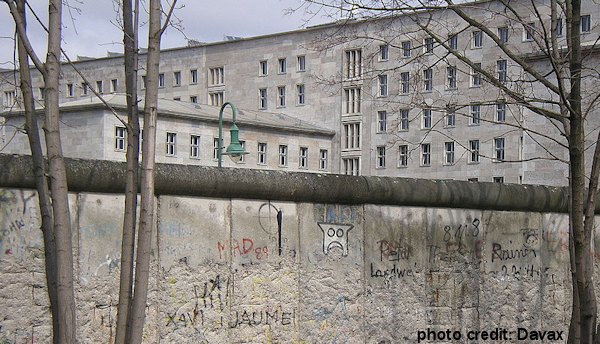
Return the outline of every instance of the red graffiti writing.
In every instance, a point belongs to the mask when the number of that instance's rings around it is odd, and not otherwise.
[[[217,246],[219,254],[219,259],[225,259],[225,255],[228,249],[232,257],[252,255],[255,259],[259,260],[268,258],[269,254],[268,246],[255,247],[253,240],[248,238],[244,238],[240,240],[234,239],[230,241],[226,239],[222,244],[219,240],[217,243]]]

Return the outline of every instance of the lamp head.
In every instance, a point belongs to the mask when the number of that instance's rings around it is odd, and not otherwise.
[[[223,155],[228,155],[234,163],[239,163],[242,159],[243,155],[248,154],[241,145],[238,138],[239,130],[235,123],[230,127],[231,143],[227,148]]]

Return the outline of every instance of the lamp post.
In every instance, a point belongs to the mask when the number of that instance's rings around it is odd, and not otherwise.
[[[241,145],[239,141],[239,129],[235,123],[236,119],[236,110],[233,104],[229,102],[225,102],[220,108],[218,125],[219,129],[218,146],[218,168],[222,167],[222,155],[226,155],[230,156],[231,160],[235,162],[241,161],[243,155],[248,154]],[[230,145],[227,147],[226,152],[222,153],[223,147],[222,140],[222,133],[223,111],[228,104],[232,109],[233,118],[231,127],[230,128]]]

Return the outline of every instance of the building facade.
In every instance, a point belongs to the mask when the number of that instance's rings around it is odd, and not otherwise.
[[[559,43],[564,45],[566,32],[562,19],[550,22],[550,3],[542,1],[517,5],[518,21],[499,1],[484,1],[464,5],[464,11],[483,24],[497,39],[470,24],[448,9],[402,14],[371,20],[328,24],[295,31],[237,40],[164,50],[161,54],[159,85],[159,96],[164,99],[218,106],[225,101],[232,101],[237,107],[263,113],[280,113],[334,132],[328,152],[328,172],[336,173],[560,185],[566,185],[568,152],[564,147],[565,141],[556,123],[527,109],[508,95],[508,91],[526,95],[527,99],[543,98],[552,99],[544,86],[530,80],[523,70],[506,51],[530,61],[533,68],[543,71],[548,68],[548,60],[539,56],[542,35],[549,35],[547,28],[554,27]],[[90,99],[90,87],[104,94],[124,93],[123,59],[119,56],[79,61],[74,64],[90,81],[86,84],[70,65],[64,65],[61,89],[63,102]],[[583,46],[589,47],[588,76],[584,81],[585,89],[593,92],[600,86],[598,49],[594,45],[600,34],[596,16],[600,7],[591,1],[583,4],[581,26]],[[13,71],[0,75],[5,112],[18,106],[18,93],[15,89]],[[39,101],[44,95],[41,78],[37,73],[34,80]],[[594,128],[599,111],[592,108],[588,116],[590,128]],[[140,92],[144,89],[144,54],[140,59]],[[260,150],[257,146],[249,149],[251,159],[259,160]],[[505,91],[487,81],[492,77],[506,85]],[[453,49],[472,63],[448,53]],[[591,145],[595,134],[593,130],[589,134]]]

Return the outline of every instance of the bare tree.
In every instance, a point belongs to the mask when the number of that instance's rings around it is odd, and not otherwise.
[[[49,1],[49,17],[47,55],[44,63],[40,60],[29,42],[25,28],[23,2],[4,0],[9,8],[18,31],[20,51],[26,51],[19,54],[22,69],[28,68],[27,56],[31,59],[43,77],[45,90],[44,109],[45,118],[44,127],[48,166],[47,174],[49,178],[50,202],[47,197],[46,177],[43,173],[43,164],[40,160],[39,133],[35,129],[35,119],[30,78],[21,78],[23,92],[29,114],[27,122],[29,139],[32,144],[32,152],[36,157],[35,166],[40,203],[45,221],[42,225],[46,249],[47,279],[49,283],[49,293],[55,294],[50,296],[53,317],[54,343],[76,343],[76,320],[73,284],[73,263],[72,240],[66,173],[62,151],[59,127],[59,88],[61,45],[62,11],[62,2],[58,0]],[[52,215],[46,212],[51,204]],[[52,226],[47,223],[51,220]]]
[[[509,130],[522,131],[541,146],[546,153],[530,159],[552,159],[567,162],[569,175],[570,255],[573,301],[568,343],[600,343],[596,319],[597,313],[596,297],[593,286],[593,261],[591,257],[591,242],[594,226],[594,211],[600,171],[600,136],[595,137],[598,124],[592,115],[598,108],[599,90],[598,36],[592,37],[592,41],[581,44],[582,31],[592,31],[590,17],[582,14],[582,2],[578,0],[512,1],[501,0],[458,4],[451,0],[429,1],[307,0],[309,8],[329,11],[345,25],[337,25],[313,44],[316,49],[326,49],[353,41],[364,45],[385,46],[407,52],[398,64],[385,70],[373,66],[359,71],[364,83],[377,82],[378,77],[391,70],[398,71],[400,85],[411,76],[410,82],[427,83],[430,77],[428,69],[437,68],[445,72],[446,89],[452,89],[459,73],[486,85],[486,92],[477,93],[478,100],[460,103],[460,97],[439,96],[440,103],[425,102],[429,96],[417,91],[403,100],[388,102],[425,109],[429,108],[465,116],[472,120],[482,120],[469,110],[469,106],[495,104],[500,98],[519,114],[512,123],[505,123]],[[480,47],[484,38],[498,48],[498,65],[488,69],[471,49]],[[524,117],[530,114],[542,116],[544,124],[533,129],[524,125]],[[357,73],[355,68],[332,78],[322,78],[321,82],[344,85],[344,74]],[[507,38],[515,32],[522,35],[527,44],[509,44]],[[458,33],[468,37],[470,49],[458,47],[455,40]],[[415,46],[402,42],[408,36],[412,42],[420,42]],[[480,154],[471,147],[465,147],[467,152]],[[429,123],[432,132],[436,131],[435,123]],[[412,67],[411,73],[400,74]],[[586,169],[586,150],[587,160],[591,167]]]

